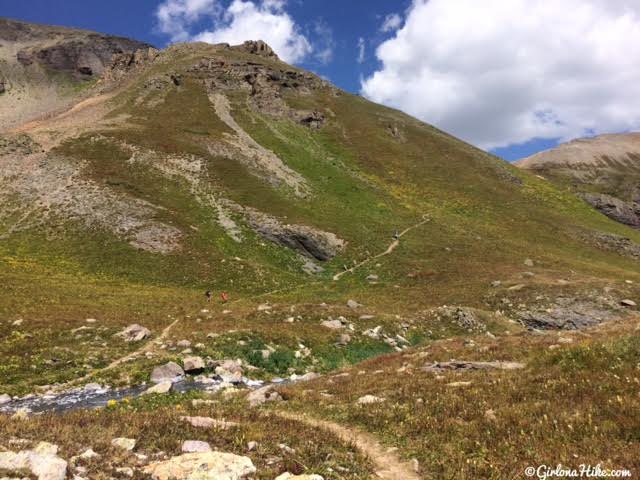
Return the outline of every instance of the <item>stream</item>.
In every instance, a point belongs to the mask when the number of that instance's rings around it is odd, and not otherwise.
[[[47,413],[62,413],[74,410],[104,408],[110,400],[120,401],[126,398],[137,398],[143,395],[152,385],[142,385],[120,389],[115,389],[97,384],[89,384],[84,386],[61,392],[47,393],[41,395],[31,394],[24,397],[15,399],[7,403],[0,405],[0,413],[11,414],[20,411],[24,411],[28,414],[37,415]],[[282,379],[275,379],[269,382],[244,378],[235,382],[229,382],[215,376],[202,379],[183,378],[173,383],[172,391],[183,393],[193,391],[213,392],[228,387],[230,383],[236,386],[243,386],[250,389],[254,389],[269,384],[282,384],[289,381]]]

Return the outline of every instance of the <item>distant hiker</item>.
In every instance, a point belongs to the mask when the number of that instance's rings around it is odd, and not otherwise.
[[[205,293],[205,297],[206,295],[207,302],[210,302],[212,298],[212,292],[209,290],[208,289]]]
[[[225,303],[227,302],[229,297],[227,292],[222,292],[221,295],[222,302]]]

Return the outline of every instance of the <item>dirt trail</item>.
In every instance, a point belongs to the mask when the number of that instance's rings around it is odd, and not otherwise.
[[[403,460],[393,451],[390,451],[384,447],[370,434],[329,421],[316,419],[299,414],[281,411],[274,411],[275,414],[281,417],[296,421],[315,428],[319,428],[335,434],[343,441],[352,443],[362,452],[369,457],[374,464],[375,468],[375,474],[378,478],[388,480],[420,480],[422,477],[415,472],[411,463]]]
[[[400,238],[412,230],[421,226],[426,223],[430,222],[430,218],[426,217],[426,215],[423,215],[423,220],[407,228],[398,234],[396,238],[391,243],[386,250],[372,257],[370,257],[364,260],[350,268],[333,276],[333,280],[336,281],[340,279],[345,274],[354,272],[357,269],[369,263],[374,260],[390,254],[399,246],[400,242]]]

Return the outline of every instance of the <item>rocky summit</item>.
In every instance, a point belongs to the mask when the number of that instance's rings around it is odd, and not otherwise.
[[[0,478],[82,479],[321,479],[517,478],[529,465],[600,465],[604,468],[640,468],[640,397],[638,388],[640,269],[636,135],[580,141],[513,165],[410,116],[344,91],[316,74],[285,63],[267,43],[256,38],[239,44],[177,43],[160,50],[145,43],[100,33],[0,19],[0,470]]]

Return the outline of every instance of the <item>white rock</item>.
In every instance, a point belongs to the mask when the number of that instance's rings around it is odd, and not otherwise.
[[[347,306],[352,309],[356,309],[362,306],[362,305],[358,303],[358,302],[352,299],[349,299],[347,302]]]
[[[183,453],[202,453],[209,452],[212,450],[208,442],[192,440],[188,440],[183,442],[181,449]]]
[[[621,301],[621,305],[628,307],[635,307],[637,303],[629,299],[625,299]]]
[[[144,469],[144,473],[151,475],[153,480],[237,480],[246,478],[255,473],[256,469],[250,458],[223,452],[206,452],[202,453],[188,453],[163,461],[150,464]]]
[[[15,453],[10,451],[6,452],[0,452],[0,470],[11,472],[29,471],[40,480],[65,480],[67,471],[67,462],[61,458],[57,456],[58,447],[42,441],[34,450],[26,450]]]
[[[344,328],[344,326],[340,320],[325,320],[321,322],[321,325],[326,328],[333,329],[340,329]]]
[[[366,395],[361,397],[357,400],[357,404],[363,405],[366,404],[370,404],[379,403],[385,401],[385,399],[383,398],[372,395]]]
[[[174,362],[168,362],[167,364],[154,368],[151,375],[151,381],[154,383],[175,382],[180,380],[184,374],[184,370],[179,365]]]
[[[1,394],[0,397],[0,405],[6,404],[12,401],[12,397],[6,394]]]
[[[112,445],[118,448],[128,451],[132,451],[135,447],[137,442],[135,439],[123,438],[115,438],[111,441]]]
[[[137,342],[142,340],[148,337],[152,333],[148,329],[137,324],[132,324],[125,328],[124,330],[117,334],[117,336],[123,338],[127,342]]]
[[[145,391],[144,390],[143,395],[152,394],[164,394],[168,393],[172,390],[173,386],[172,382],[163,382],[155,385],[149,388]]]

